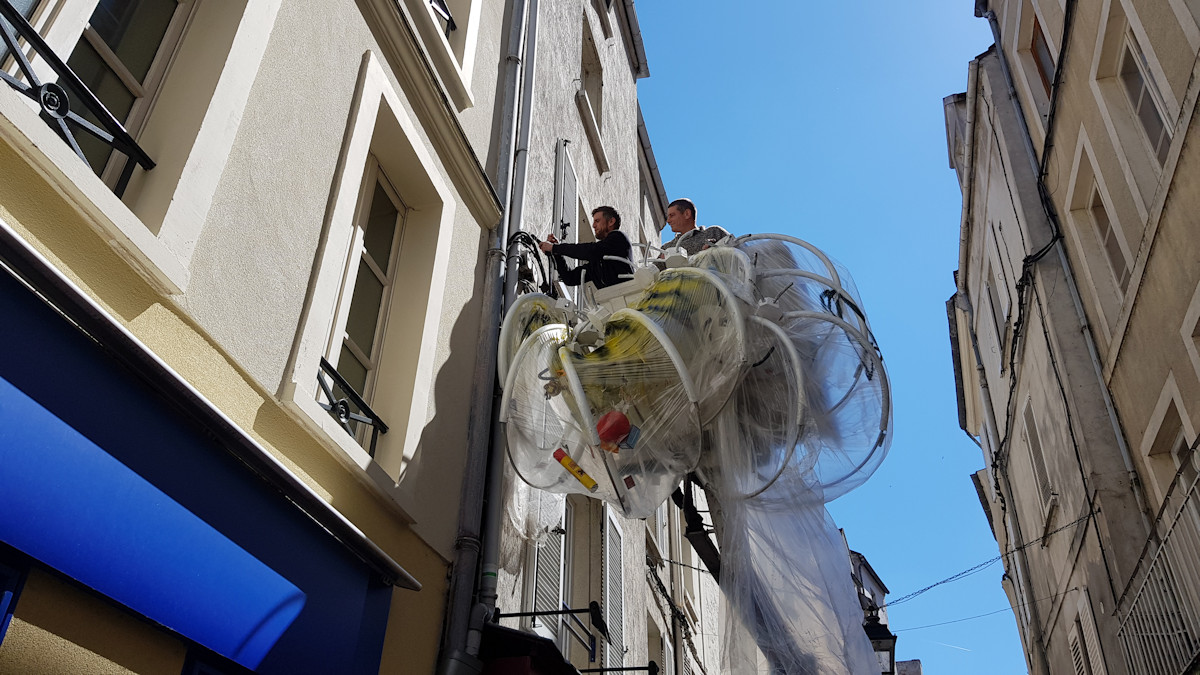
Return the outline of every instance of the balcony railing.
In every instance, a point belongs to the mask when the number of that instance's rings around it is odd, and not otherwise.
[[[339,424],[346,432],[357,440],[359,439],[359,424],[369,425],[371,429],[370,445],[367,449],[370,456],[374,458],[379,434],[388,432],[388,427],[376,412],[372,410],[361,396],[326,359],[321,358],[317,379],[325,400],[318,402]],[[336,395],[334,391],[341,392],[341,396]]]
[[[0,37],[19,69],[21,77],[15,77],[0,69],[0,77],[14,89],[34,101],[39,107],[40,116],[84,162],[89,161],[75,138],[75,128],[86,131],[128,158],[114,189],[117,196],[122,197],[136,165],[150,171],[155,165],[107,108],[48,45],[9,0],[0,0]],[[19,41],[23,39],[57,76],[59,82],[41,82]],[[98,121],[99,126],[78,113],[88,112]],[[67,89],[76,93],[81,100],[72,102]]]
[[[1192,671],[1200,661],[1200,499],[1198,485],[1200,477],[1191,466],[1194,446],[1177,473],[1160,510],[1154,526],[1155,531],[1147,542],[1130,582],[1118,604],[1118,609],[1125,607],[1118,632],[1129,672],[1141,675],[1178,675]]]

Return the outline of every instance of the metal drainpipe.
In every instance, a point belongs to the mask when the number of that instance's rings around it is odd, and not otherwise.
[[[503,515],[502,493],[504,476],[503,470],[506,460],[506,442],[499,424],[499,415],[492,414],[491,463],[488,476],[489,499],[485,516],[483,568],[480,583],[479,600],[483,615],[489,617],[496,611],[500,534]],[[524,49],[520,118],[516,131],[517,143],[513,161],[512,195],[508,226],[513,232],[520,231],[522,222],[534,92],[539,4],[537,0],[527,0],[527,25]],[[503,300],[505,311],[514,302],[517,276],[515,256],[508,255]]]
[[[1148,535],[1153,533],[1149,505],[1133,462],[1123,429],[1104,376],[1104,370],[1069,259],[1062,244],[1062,237],[1057,215],[1047,198],[1043,203],[1053,235],[1058,242],[1056,248],[1079,324],[1079,329],[1084,339],[1091,362],[1099,383],[1102,397],[1128,480],[1133,490],[1143,526]],[[989,23],[1000,60],[1001,68],[1022,132],[1022,138],[1041,191],[1046,190],[1043,178],[1048,157],[1043,157],[1040,163],[1033,146],[1031,134],[1016,93],[1014,81],[1003,46],[999,23],[994,11],[989,9],[982,15]],[[1057,88],[1063,54],[1060,55],[1055,84]]]
[[[472,605],[481,549],[480,530],[486,495],[498,502],[499,490],[491,490],[489,456],[495,455],[495,388],[484,385],[495,381],[498,335],[503,303],[502,264],[512,222],[509,196],[515,144],[519,79],[527,34],[525,27],[530,0],[516,0],[512,9],[505,73],[505,104],[502,112],[500,160],[497,169],[497,192],[502,201],[502,212],[485,264],[481,327],[484,345],[473,373],[475,392],[471,400],[469,436],[454,561],[452,565],[441,661],[438,672],[444,675],[482,672],[482,664],[478,659],[482,623],[487,619],[479,604]]]

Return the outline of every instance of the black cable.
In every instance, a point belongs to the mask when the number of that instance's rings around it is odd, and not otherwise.
[[[985,617],[1009,611],[1014,611],[1018,608],[1035,604],[1042,601],[1055,599],[1066,592],[1062,593],[1057,593],[1030,601],[1025,603],[1020,603],[990,612],[986,613],[938,623],[908,628],[891,629],[893,633],[918,630],[954,624]]]
[[[907,594],[898,599],[884,604],[880,608],[893,606],[915,598],[934,588],[944,584],[959,580],[984,569],[999,561],[1006,556],[1017,552],[1042,541],[1059,532],[1086,520],[1093,515],[1093,511],[1089,511],[1082,516],[1047,533],[1041,537],[1037,538],[990,559],[912,593]]]

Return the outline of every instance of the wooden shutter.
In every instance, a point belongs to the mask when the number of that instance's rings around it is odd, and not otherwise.
[[[566,140],[559,140],[556,149],[556,155],[553,214],[553,233],[561,242],[577,242],[578,218],[578,190],[577,179]]]
[[[1080,631],[1091,675],[1107,675],[1107,671],[1099,642],[1099,636],[1092,612],[1088,591],[1084,589],[1080,600],[1079,615],[1079,621]]]
[[[563,595],[564,536],[556,531],[550,531],[544,545],[534,550],[533,611],[554,611],[562,609]],[[535,632],[553,639],[557,639],[560,617],[535,617],[532,624]]]
[[[603,598],[605,617],[609,632],[610,638],[604,649],[604,659],[605,667],[622,667],[624,662],[623,625],[623,580],[622,533],[613,516],[608,512],[604,521],[603,556],[602,572],[603,584]]]

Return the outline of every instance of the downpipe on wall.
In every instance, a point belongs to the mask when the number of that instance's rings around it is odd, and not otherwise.
[[[474,369],[466,464],[464,470],[458,528],[455,544],[455,558],[451,568],[439,674],[456,675],[481,672],[483,663],[478,659],[483,625],[490,615],[487,603],[474,602],[481,552],[485,579],[491,574],[493,606],[497,555],[487,556],[486,550],[498,551],[497,536],[488,533],[499,529],[492,515],[492,504],[499,502],[500,488],[491,477],[502,469],[502,449],[496,427],[495,406],[498,400],[495,382],[500,321],[505,307],[505,261],[507,244],[513,224],[519,227],[520,218],[512,215],[513,172],[518,124],[519,88],[523,78],[531,79],[531,69],[525,68],[523,56],[532,51],[533,25],[536,21],[536,0],[517,0],[513,3],[505,68],[505,100],[501,121],[501,149],[497,170],[497,191],[502,201],[502,214],[486,254],[481,325],[483,346]],[[521,110],[521,122],[528,126],[527,104]],[[523,170],[519,190],[523,192]]]

